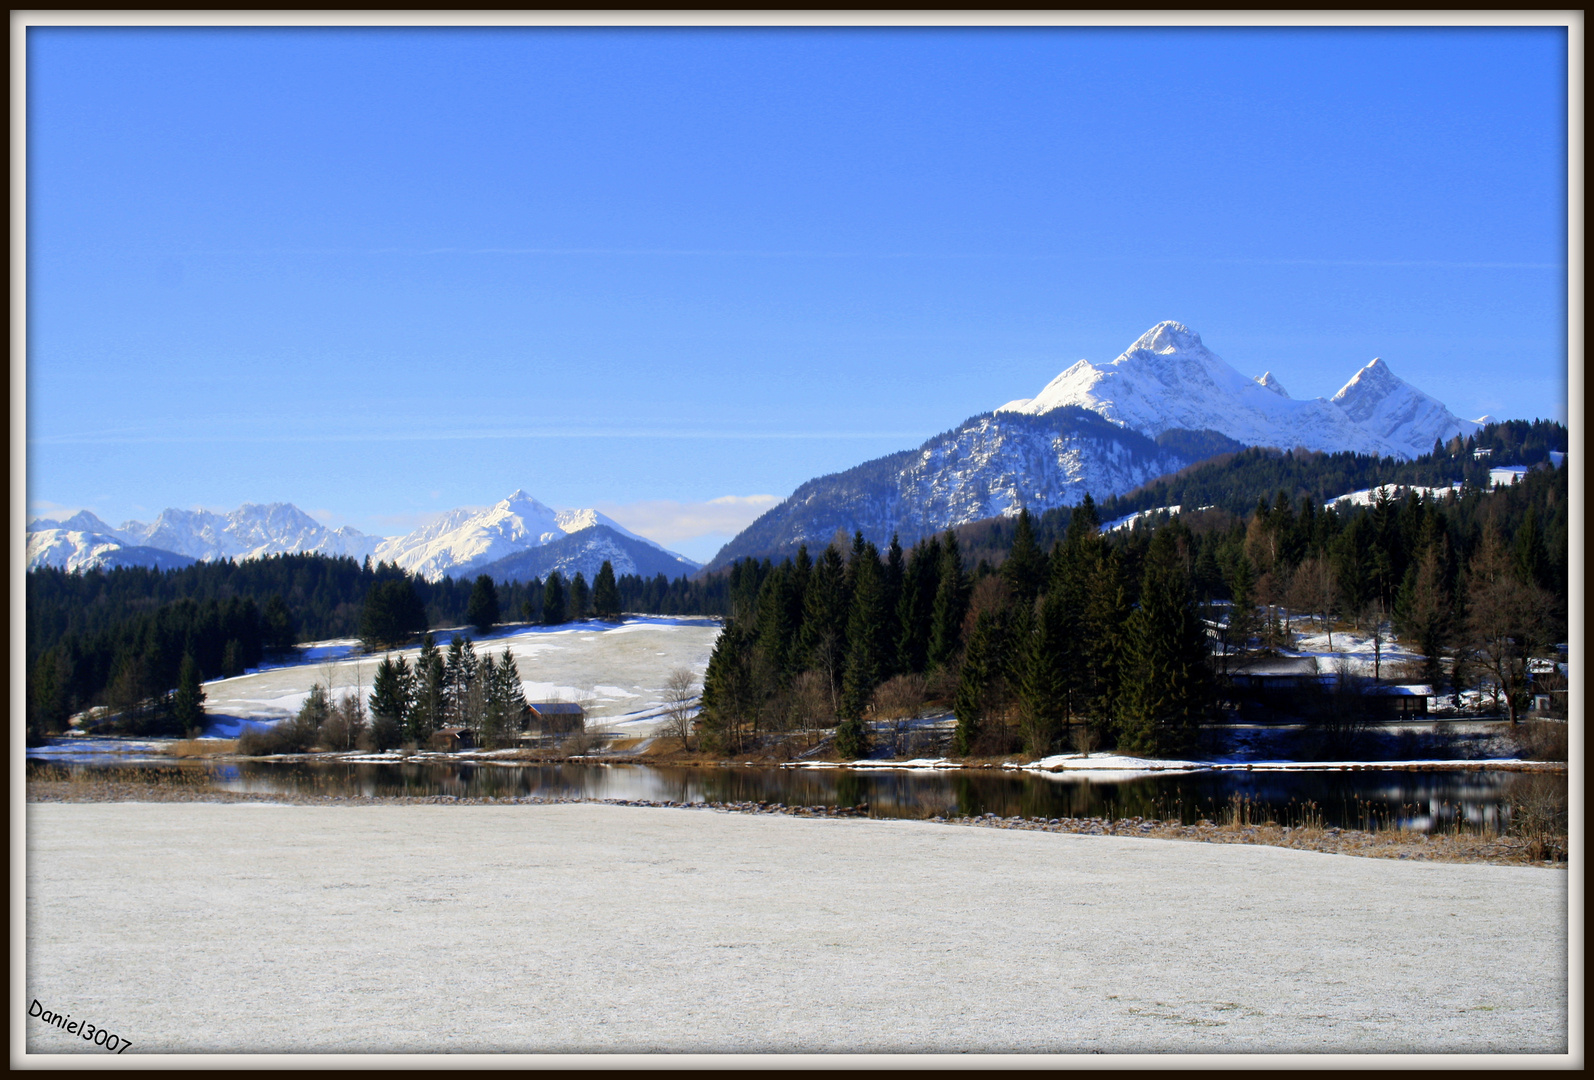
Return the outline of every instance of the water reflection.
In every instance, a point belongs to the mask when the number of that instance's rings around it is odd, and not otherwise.
[[[1410,827],[1429,831],[1463,826],[1492,832],[1507,827],[1513,792],[1524,783],[1557,783],[1564,799],[1567,778],[1505,771],[1212,772],[1103,781],[1086,775],[995,770],[910,771],[560,764],[315,763],[247,761],[210,766],[184,762],[183,771],[208,772],[212,783],[231,791],[351,796],[546,797],[647,800],[661,802],[761,802],[791,806],[868,806],[872,816],[916,818],[989,814],[1030,818],[1129,817],[1222,821],[1238,814],[1248,821],[1364,828]],[[133,768],[73,763],[65,768],[110,776]]]

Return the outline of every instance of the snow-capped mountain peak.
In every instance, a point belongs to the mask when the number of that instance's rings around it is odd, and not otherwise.
[[[629,531],[599,511],[586,509],[556,511],[520,489],[487,510],[455,509],[412,533],[383,541],[374,556],[434,580],[447,575],[472,574],[520,552],[562,540],[567,536],[600,525],[665,552],[663,546]]]
[[[1363,453],[1410,458],[1430,451],[1436,434],[1471,433],[1475,426],[1450,414],[1444,406],[1397,379],[1381,360],[1369,364],[1332,400],[1293,400],[1270,372],[1257,379],[1246,378],[1204,345],[1198,333],[1181,323],[1164,320],[1144,333],[1121,355],[1106,365],[1080,360],[1051,381],[1035,398],[1012,401],[996,411],[1041,415],[1066,405],[1088,409],[1116,424],[1154,436],[1173,429],[1213,430],[1245,444]]]
[[[1355,419],[1362,419],[1379,400],[1407,385],[1395,375],[1381,358],[1376,357],[1359,371],[1329,400],[1342,408]]]
[[[290,503],[246,504],[224,515],[205,510],[165,509],[153,523],[129,521],[114,529],[85,509],[63,522],[30,522],[28,566],[48,565],[71,569],[118,565],[180,565],[194,560],[245,559],[283,553],[317,553],[362,559],[374,551],[378,540],[350,528],[328,529]],[[46,530],[53,534],[49,542],[39,538]]]
[[[1359,426],[1410,451],[1406,456],[1416,456],[1431,450],[1436,440],[1444,441],[1458,434],[1469,435],[1479,429],[1476,423],[1455,417],[1443,404],[1400,379],[1381,358],[1375,358],[1353,376],[1330,401]]]
[[[1185,324],[1166,319],[1152,327],[1133,343],[1120,360],[1137,352],[1168,354],[1205,350],[1199,335]]]
[[[1270,371],[1254,379],[1259,385],[1285,398],[1289,398],[1289,393]]]

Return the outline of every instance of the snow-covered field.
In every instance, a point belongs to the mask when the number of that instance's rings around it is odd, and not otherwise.
[[[690,668],[701,678],[720,627],[708,618],[635,617],[617,625],[593,621],[552,628],[519,626],[499,630],[474,641],[478,656],[490,652],[496,659],[507,646],[514,657],[528,701],[558,700],[590,702],[591,721],[625,734],[648,735],[659,725],[664,683],[672,669]],[[321,642],[304,648],[294,664],[265,667],[237,677],[204,683],[209,737],[232,738],[248,725],[273,722],[297,713],[313,683],[330,684],[335,698],[352,689],[368,697],[380,656],[362,655],[355,640]],[[440,646],[446,648],[454,632],[433,632]],[[414,662],[418,647],[394,652]]]
[[[824,1052],[1567,1053],[1567,874],[1564,870],[1356,858],[1276,848],[962,828],[907,821],[824,820],[595,805],[334,807],[277,805],[35,803],[28,806],[26,998],[132,1039],[130,1052]],[[29,1053],[94,1053],[82,1040],[28,1018],[25,1039]]]

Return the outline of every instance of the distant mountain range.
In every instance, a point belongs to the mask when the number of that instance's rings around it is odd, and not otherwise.
[[[247,504],[225,515],[207,511],[164,510],[152,525],[130,520],[115,529],[85,510],[63,521],[40,519],[28,523],[28,568],[46,565],[72,570],[123,565],[145,565],[166,568],[222,559],[245,559],[280,553],[312,553],[362,558],[374,552],[380,540],[350,528],[328,529],[291,504],[280,503],[267,505]]]
[[[1087,492],[1099,499],[1124,493],[1150,480],[1225,451],[1256,445],[1413,458],[1431,451],[1435,441],[1476,432],[1482,423],[1455,417],[1444,405],[1401,380],[1378,358],[1356,373],[1332,399],[1294,400],[1271,373],[1248,379],[1206,348],[1194,330],[1167,320],[1151,328],[1109,365],[1081,360],[1057,376],[1033,398],[1015,400],[911,449],[807,482],[723,547],[708,566],[713,570],[746,556],[779,558],[803,543],[820,548],[837,532],[860,532],[879,545],[896,532],[905,544],[934,532],[989,517],[1077,504]]]
[[[28,525],[27,564],[30,569],[46,565],[68,570],[137,565],[166,569],[219,559],[246,559],[285,553],[316,553],[390,562],[431,579],[487,573],[502,581],[532,575],[542,579],[551,568],[571,577],[580,570],[590,579],[609,558],[616,573],[677,576],[700,569],[700,565],[633,533],[594,510],[552,510],[522,491],[484,511],[458,509],[405,536],[381,539],[350,528],[328,529],[291,504],[247,504],[228,514],[167,509],[151,524],[130,521],[115,529],[85,510],[64,521],[37,519]]]
[[[1476,432],[1482,423],[1457,418],[1440,402],[1399,379],[1380,358],[1363,367],[1330,399],[1293,400],[1271,372],[1248,379],[1204,346],[1198,334],[1178,322],[1155,325],[1110,364],[1079,361],[1054,378],[1035,397],[1011,401],[910,449],[807,482],[724,546],[708,567],[713,570],[744,556],[782,556],[804,543],[819,549],[837,532],[859,532],[882,545],[896,532],[905,544],[934,532],[980,519],[1078,504],[1087,492],[1103,500],[1222,452],[1260,445],[1413,459],[1431,450],[1435,441]],[[129,521],[114,529],[86,510],[63,521],[36,520],[28,525],[27,565],[75,569],[117,565],[182,566],[197,560],[245,559],[286,552],[313,552],[390,562],[431,579],[489,574],[499,580],[542,578],[551,570],[593,576],[606,558],[618,573],[676,576],[702,568],[593,510],[552,510],[521,490],[488,510],[457,509],[404,536],[380,539],[349,528],[329,530],[290,504],[246,505],[228,514],[166,509],[152,525]]]
[[[499,580],[542,578],[552,568],[569,577],[579,570],[590,580],[608,558],[616,574],[637,573],[649,576],[662,572],[671,577],[696,571],[701,565],[632,532],[595,510],[553,510],[519,489],[508,498],[484,511],[456,510],[407,535],[382,542],[374,557],[435,580],[448,573],[454,576],[488,574]]]
[[[996,410],[1040,416],[1065,405],[1088,409],[1121,426],[1154,436],[1170,429],[1211,429],[1248,445],[1359,453],[1410,459],[1431,451],[1435,440],[1476,433],[1482,424],[1453,416],[1443,404],[1399,379],[1378,357],[1356,373],[1332,399],[1294,400],[1271,373],[1248,379],[1204,346],[1198,334],[1179,323],[1165,321],[1152,327],[1110,364],[1096,365],[1082,359],[1056,377],[1035,398],[1015,400]]]
[[[1063,405],[1037,416],[1014,413],[985,413],[912,449],[805,483],[727,544],[708,566],[712,570],[748,556],[780,558],[805,543],[812,549],[822,548],[839,529],[849,537],[857,530],[880,546],[895,532],[905,543],[951,526],[1001,515],[1079,503],[1088,489],[1095,496],[1122,493],[1217,453],[1242,449],[1242,444],[1214,432],[1165,431],[1157,439],[1114,424],[1089,410]]]

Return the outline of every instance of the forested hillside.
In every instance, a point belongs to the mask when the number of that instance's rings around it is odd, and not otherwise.
[[[1487,491],[1469,484],[1456,496],[1381,498],[1371,505],[1323,510],[1316,492],[1293,503],[1283,489],[1242,516],[1219,508],[1105,535],[1089,499],[1069,516],[1067,532],[1046,551],[1027,512],[1016,518],[999,567],[982,558],[969,573],[957,531],[919,543],[906,554],[894,541],[884,554],[858,534],[846,555],[833,543],[815,558],[805,548],[777,566],[746,560],[730,570],[731,616],[711,659],[703,697],[704,732],[731,750],[770,732],[836,725],[839,752],[852,757],[866,750],[864,718],[909,714],[931,699],[949,703],[956,715],[958,753],[1051,752],[1067,737],[1079,745],[1103,741],[1142,755],[1185,753],[1212,714],[1219,657],[1287,644],[1291,620],[1307,616],[1397,632],[1426,659],[1424,676],[1441,693],[1492,687],[1514,719],[1526,694],[1527,661],[1566,638],[1568,475],[1564,467],[1535,469],[1511,487]]]
[[[621,575],[616,582],[623,612],[732,616],[705,699],[705,715],[731,745],[762,725],[792,723],[799,712],[856,722],[882,685],[901,675],[925,679],[916,692],[951,700],[962,685],[967,745],[1054,744],[1065,727],[1097,722],[1098,736],[1165,748],[1185,735],[1136,736],[1115,718],[1129,715],[1106,682],[1065,696],[1061,721],[1040,703],[1048,676],[1016,663],[1045,654],[1135,656],[1129,620],[1168,610],[1140,602],[1149,579],[1177,608],[1233,598],[1241,614],[1224,647],[1278,639],[1280,612],[1330,613],[1356,621],[1387,618],[1431,657],[1430,682],[1455,687],[1491,667],[1512,708],[1520,697],[1523,656],[1508,656],[1505,642],[1565,641],[1569,526],[1566,468],[1549,468],[1552,452],[1565,454],[1566,428],[1542,421],[1496,424],[1414,461],[1251,449],[1198,466],[1103,504],[975,523],[903,550],[861,540],[773,564],[749,559],[697,580]],[[429,627],[473,622],[473,580],[426,581],[391,566],[318,555],[282,555],[235,563],[209,562],[167,571],[133,567],[74,573],[45,568],[26,575],[29,735],[60,729],[74,711],[102,704],[158,727],[186,656],[206,679],[237,673],[295,642],[358,636],[372,590],[383,581],[407,581]],[[498,586],[493,605],[505,620],[554,621],[584,616],[590,586],[578,576],[550,592],[548,580]],[[1322,510],[1330,497],[1380,485],[1444,486],[1459,479],[1466,485],[1456,497],[1383,499],[1370,506]],[[1190,508],[1170,527],[1151,521],[1100,537],[1094,526],[1131,513],[1175,504]],[[1488,490],[1488,469],[1506,464],[1537,465],[1515,486]],[[1032,601],[1055,594],[1070,614],[1043,619]],[[1172,535],[1178,572],[1152,537]],[[1110,613],[1103,624],[1068,622],[1087,610]],[[1482,613],[1492,610],[1512,625],[1486,632]],[[1014,703],[1029,700],[1025,729]],[[971,655],[984,673],[965,678]],[[1085,600],[1085,577],[1102,592]],[[1460,659],[1441,671],[1440,656]]]
[[[131,730],[164,730],[171,727],[168,704],[185,656],[192,657],[204,679],[234,675],[259,663],[268,650],[289,648],[297,642],[360,636],[368,598],[382,582],[407,581],[424,612],[425,626],[458,626],[472,620],[473,580],[445,578],[433,583],[389,565],[317,555],[278,555],[255,560],[204,562],[167,572],[138,566],[73,573],[46,567],[28,573],[26,583],[27,671],[30,736],[62,729],[68,716],[93,705],[105,705],[128,718]],[[662,614],[720,614],[725,608],[725,582],[622,575],[617,581],[622,611]],[[497,586],[496,606],[507,620],[543,621],[545,580]],[[560,585],[558,621],[585,615],[563,598],[582,594],[589,587],[579,576]]]

